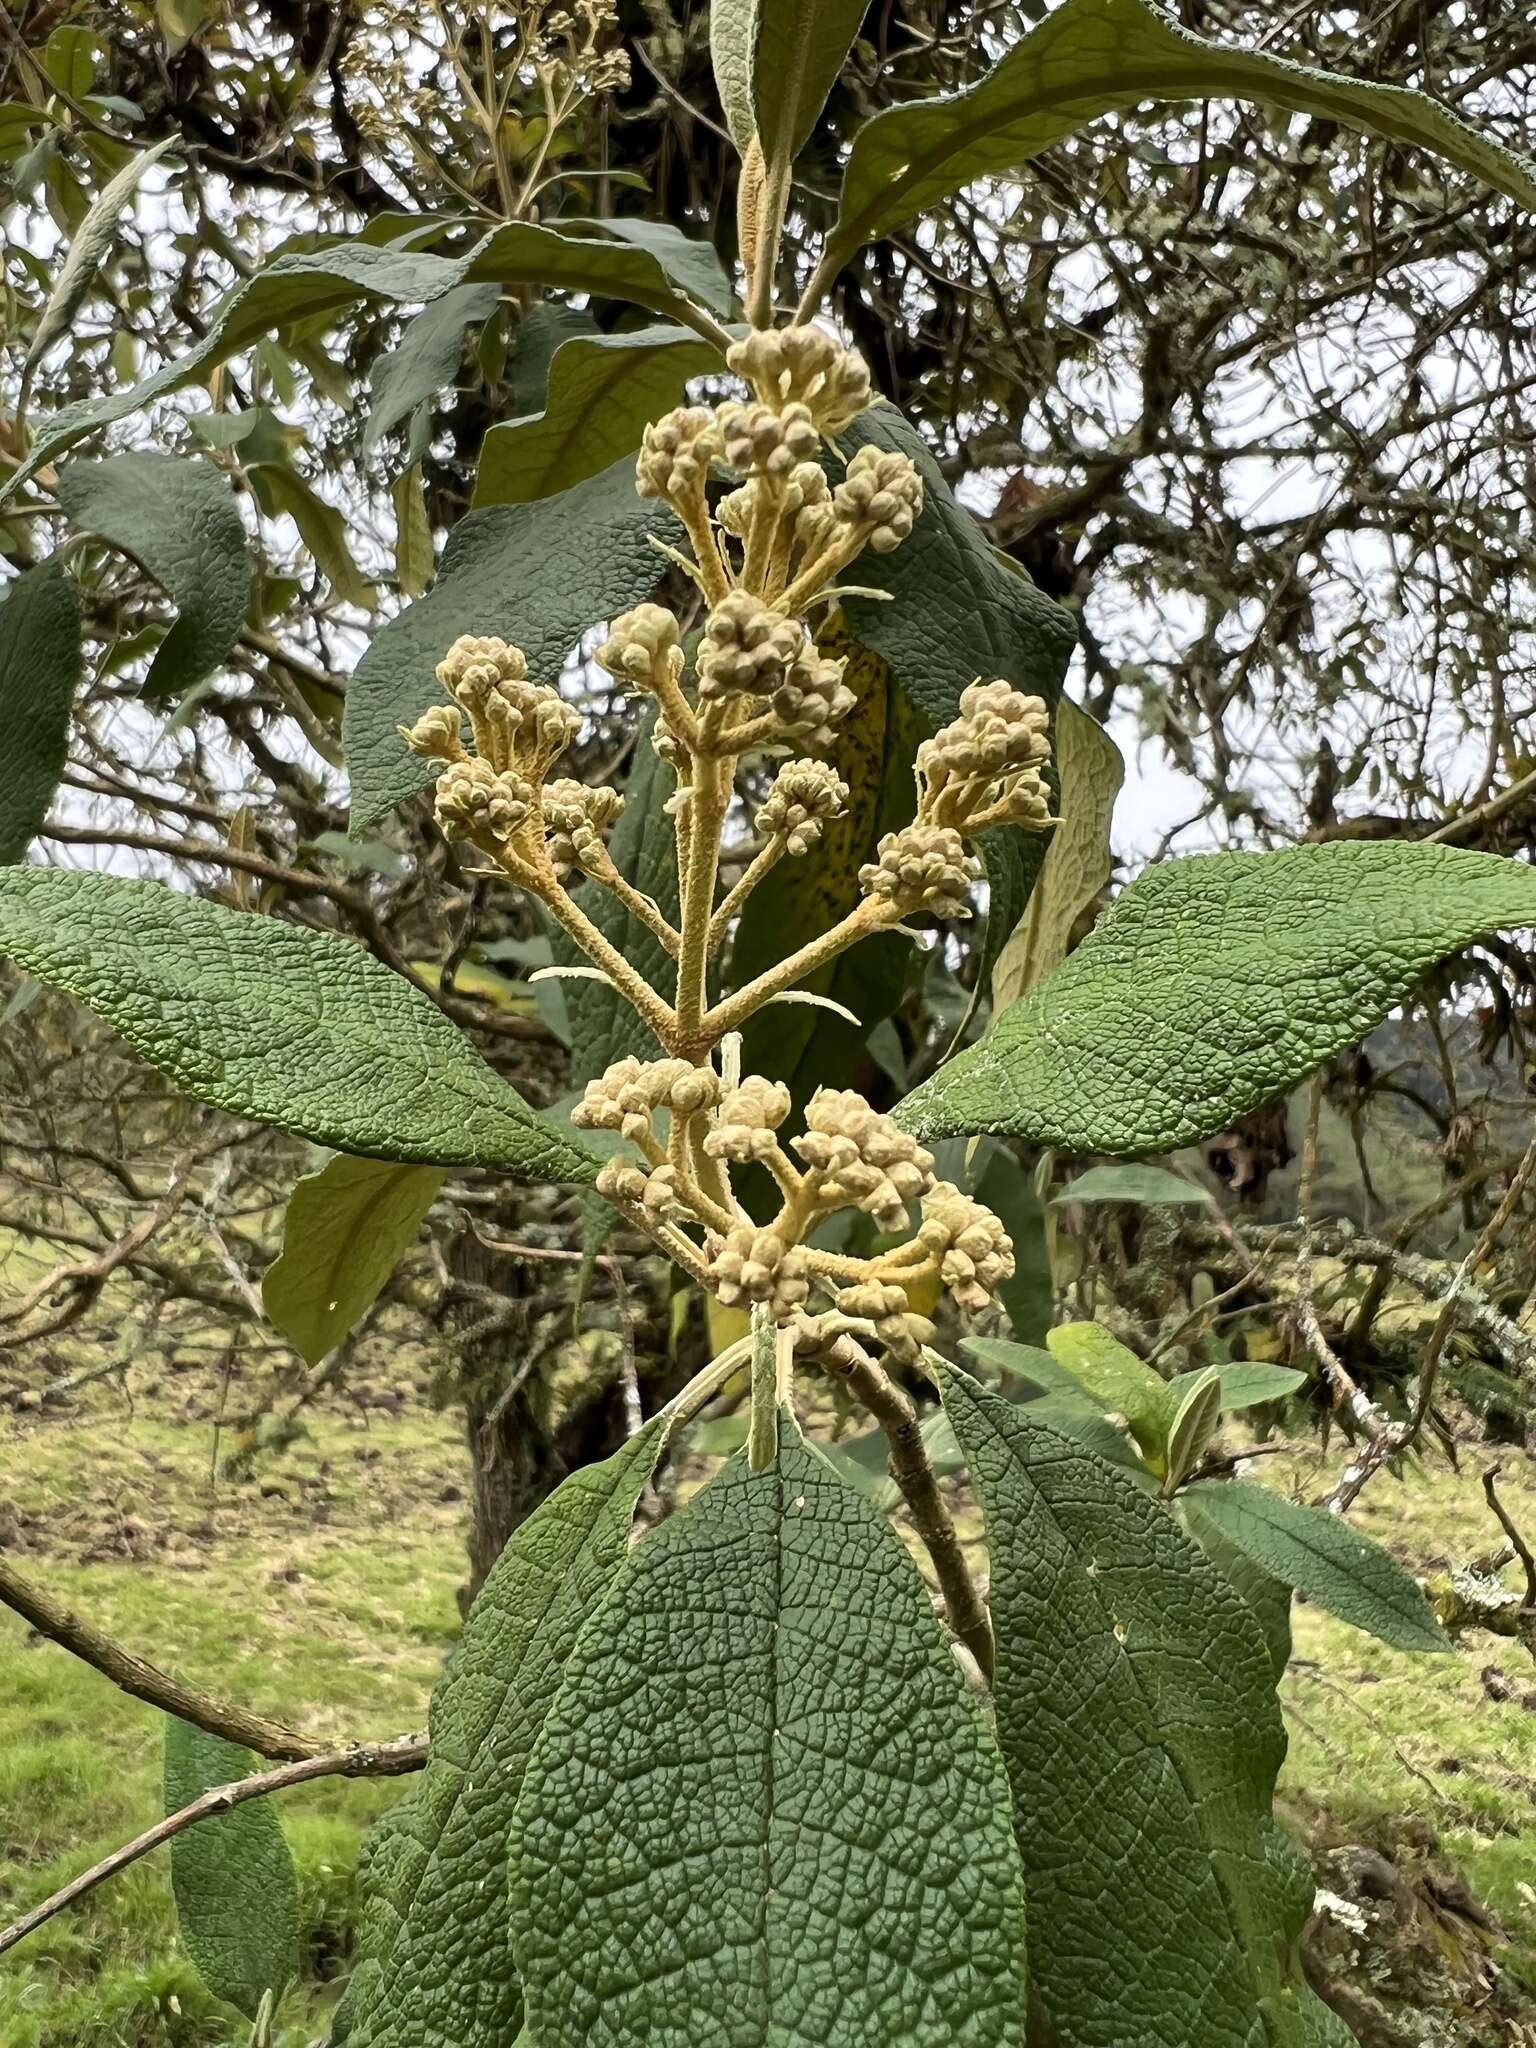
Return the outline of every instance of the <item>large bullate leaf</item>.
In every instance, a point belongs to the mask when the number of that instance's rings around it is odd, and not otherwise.
[[[0,721],[7,739],[0,751],[0,864],[19,860],[46,817],[65,765],[72,706],[81,671],[81,625],[75,590],[58,562],[47,562],[24,572],[6,587],[0,606]]]

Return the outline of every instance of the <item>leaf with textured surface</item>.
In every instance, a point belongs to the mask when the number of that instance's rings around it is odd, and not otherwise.
[[[1056,807],[1060,819],[1049,839],[1038,879],[1022,917],[999,954],[992,973],[992,1007],[994,1020],[1022,995],[1033,989],[1065,958],[1074,927],[1109,884],[1113,867],[1110,837],[1113,808],[1125,770],[1118,748],[1101,726],[1070,699],[1062,698],[1057,708],[1053,740],[1059,791]]]
[[[1152,1458],[1161,1461],[1174,1411],[1167,1381],[1101,1326],[1091,1322],[1077,1322],[1057,1326],[1048,1332],[1045,1340],[1051,1353],[1105,1411],[1124,1415],[1143,1450]]]
[[[196,1099],[351,1152],[437,1164],[501,1165],[524,1177],[585,1183],[594,1179],[599,1161],[535,1113],[484,1061],[430,999],[349,940],[177,893],[166,886],[93,873],[14,867],[0,873],[0,953],[99,1012],[142,1054]]]
[[[1048,1350],[1034,1344],[1015,1342],[1005,1339],[967,1337],[961,1340],[961,1348],[985,1365],[1016,1379],[1022,1379],[1043,1393],[1090,1406],[1095,1413],[1100,1412],[1076,1376]]]
[[[832,275],[862,243],[882,236],[977,179],[1011,172],[1104,113],[1152,101],[1234,97],[1305,113],[1418,150],[1430,151],[1529,208],[1536,207],[1536,167],[1475,131],[1422,92],[1343,76],[1195,37],[1144,0],[1066,0],[974,85],[959,93],[893,108],[866,123],[857,133],[845,172],[838,216],[822,267]]]
[[[867,11],[867,0],[753,0],[750,39],[749,88],[755,123],[766,164],[788,166],[810,136]]]
[[[540,411],[545,404],[550,364],[557,349],[574,335],[599,332],[590,315],[581,310],[544,301],[532,306],[518,324],[511,340],[505,371],[508,411],[515,417]]]
[[[625,810],[608,837],[608,851],[620,873],[637,889],[651,897],[675,928],[678,917],[679,892],[673,824],[664,807],[675,787],[675,772],[657,756],[650,740],[656,719],[653,707],[642,722],[625,791]],[[648,1060],[660,1054],[656,1039],[625,998],[605,983],[579,978],[564,985],[570,1031],[571,1083],[580,1086],[629,1053]],[[581,886],[576,898],[589,917],[659,994],[671,1001],[676,967],[653,933],[611,891],[590,880]],[[586,958],[561,929],[551,932],[554,957],[563,964],[581,964]]]
[[[1051,1206],[1064,1206],[1073,1202],[1098,1203],[1127,1203],[1143,1205],[1172,1204],[1195,1206],[1207,1205],[1213,1198],[1207,1191],[1165,1168],[1134,1163],[1095,1167],[1067,1183],[1053,1198]]]
[[[1341,1619],[1398,1649],[1423,1652],[1448,1651],[1452,1646],[1436,1619],[1421,1588],[1387,1551],[1327,1509],[1305,1506],[1258,1484],[1234,1481],[1201,1483],[1190,1490],[1189,1499],[1236,1546],[1270,1576],[1301,1593]]]
[[[1167,1435],[1167,1452],[1164,1490],[1171,1495],[1196,1467],[1219,1423],[1222,1411],[1222,1386],[1219,1371],[1214,1365],[1190,1376],[1190,1383],[1181,1389],[1169,1388],[1168,1397],[1172,1418]]]
[[[943,1393],[985,1514],[997,1656],[994,1696],[1029,1898],[1031,1984],[1062,2043],[1134,2043],[1136,2048],[1301,2048],[1306,2041],[1349,2042],[1344,2030],[1305,2010],[1316,2002],[1287,1966],[1312,1896],[1273,1828],[1270,1803],[1285,1741],[1265,1642],[1250,1609],[1159,1504],[1110,1466],[953,1370]]]
[[[687,379],[724,366],[718,350],[685,328],[655,326],[616,334],[576,335],[560,344],[549,363],[547,400],[543,412],[493,426],[482,441],[474,498],[475,507],[524,502],[549,496],[588,479],[639,448],[643,426],[682,400]]]
[[[137,560],[175,600],[179,616],[157,650],[143,687],[146,699],[160,702],[179,696],[219,668],[233,647],[245,618],[251,579],[245,532],[228,477],[209,462],[153,453],[125,453],[97,462],[71,462],[59,471],[58,496],[66,517],[74,526],[102,537]]]
[[[372,404],[362,441],[364,453],[371,452],[391,429],[457,379],[462,362],[466,329],[486,321],[499,303],[500,287],[493,282],[458,286],[430,303],[406,325],[398,340],[377,359],[370,378]]]
[[[908,540],[887,555],[867,551],[848,572],[848,581],[889,592],[894,602],[849,598],[844,607],[854,636],[886,660],[902,689],[933,728],[955,717],[961,692],[976,679],[1002,678],[1054,705],[1077,638],[1076,621],[990,545],[973,515],[957,502],[915,428],[892,406],[879,403],[862,416],[841,440],[849,451],[869,445],[906,453],[924,477],[924,511]],[[983,987],[994,958],[1017,923],[1046,853],[1048,836],[1003,827],[984,833],[978,843],[986,868],[991,897],[978,974]]]
[[[0,606],[0,715],[7,740],[0,752],[0,864],[19,860],[46,817],[66,762],[71,711],[81,672],[81,628],[76,591],[58,562],[43,562],[6,584]]]
[[[736,303],[733,289],[713,242],[689,235],[670,222],[635,216],[605,219],[599,224],[604,235],[654,256],[670,282],[700,304],[723,318],[730,315]]]
[[[1055,974],[901,1104],[897,1121],[924,1138],[1003,1130],[1076,1153],[1162,1153],[1202,1139],[1290,1086],[1374,1027],[1440,959],[1498,927],[1536,924],[1536,871],[1523,862],[1428,843],[1310,844],[1272,853],[1222,854],[1164,862],[1143,873]]]
[[[415,1241],[423,1218],[442,1185],[445,1173],[437,1167],[341,1154],[295,1185],[285,1214],[283,1250],[263,1276],[262,1301],[268,1317],[312,1366],[340,1343],[381,1292],[400,1257]]]
[[[785,1416],[778,1464],[754,1476],[740,1459],[640,1545],[582,1636],[530,1763],[513,1837],[513,1936],[527,1991],[530,2032],[543,2048],[687,2048],[728,2039],[739,2048],[812,2041],[833,2048],[899,2040],[908,2048],[1023,2048],[1023,1900],[998,1754],[942,1637],[921,1582],[891,1528],[798,1437]]]
[[[1257,1566],[1244,1550],[1233,1544],[1210,1518],[1199,1511],[1198,1488],[1181,1496],[1175,1506],[1181,1524],[1253,1610],[1269,1648],[1273,1678],[1277,1686],[1286,1672],[1292,1649],[1291,1616],[1292,1590]]]
[[[661,574],[662,560],[646,538],[652,532],[675,544],[682,531],[668,511],[635,495],[633,461],[625,460],[553,498],[528,505],[489,507],[465,516],[450,533],[433,589],[378,631],[354,672],[347,692],[344,735],[353,798],[352,829],[358,831],[435,779],[434,765],[408,752],[397,730],[446,697],[433,672],[455,638],[464,633],[500,635],[523,649],[534,681],[553,683],[583,632],[650,596]]]
[[[295,1872],[277,1811],[270,1798],[257,1797],[182,1829],[170,1842],[171,1875],[181,1939],[209,1991],[253,2019],[268,1988],[279,1995],[297,1968],[298,1899]],[[164,1794],[167,1814],[177,1812],[211,1789],[251,1776],[259,1762],[249,1751],[171,1716],[165,1717]]]
[[[666,254],[599,233],[525,222],[508,222],[456,258],[353,240],[288,250],[234,289],[210,316],[207,334],[192,348],[132,387],[76,402],[38,421],[29,456],[0,489],[1,500],[41,467],[90,434],[147,407],[155,399],[203,377],[214,365],[301,320],[310,326],[369,301],[424,306],[467,283],[536,284],[628,300],[669,318],[678,318],[688,299],[670,274]]]
[[[664,1423],[659,1416],[611,1458],[575,1472],[516,1532],[488,1576],[466,1623],[461,1642],[431,1701],[429,1767],[370,1839],[363,1875],[362,1961],[349,1988],[335,2040],[349,2048],[505,2048],[522,2022],[522,1994],[506,1937],[507,1846],[515,1807],[532,1746],[557,1693],[579,1631],[625,1561],[635,1505],[660,1453]]]

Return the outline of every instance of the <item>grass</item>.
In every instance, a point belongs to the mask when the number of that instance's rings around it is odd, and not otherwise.
[[[21,1568],[144,1655],[330,1740],[389,1735],[422,1725],[427,1697],[457,1628],[466,1470],[454,1423],[412,1398],[395,1414],[361,1416],[344,1404],[313,1416],[309,1434],[242,1484],[210,1487],[210,1431],[204,1404],[174,1378],[140,1396],[133,1415],[105,1388],[85,1416],[7,1418],[0,1538]],[[1511,1936],[1500,1962],[1536,1994],[1536,1900],[1531,1837],[1536,1821],[1536,1666],[1512,1643],[1480,1635],[1446,1658],[1395,1654],[1312,1608],[1300,1608],[1286,1697],[1292,1744],[1281,1791],[1289,1815],[1329,1840],[1374,1839],[1405,1815],[1430,1826]],[[156,1715],[0,1613],[0,1921],[40,1899],[159,1815],[160,1731]],[[18,2048],[224,2048],[250,2031],[210,1999],[178,1946],[164,1852],[157,1852],[52,1921],[0,1963],[0,2044]],[[284,1796],[281,1811],[302,1879],[304,1970],[280,2011],[279,2048],[299,2048],[319,2035],[350,1964],[357,1852],[367,1825],[403,1788],[331,1779]],[[1478,1454],[1457,1477],[1440,1470],[1406,1486],[1380,1478],[1357,1511],[1362,1525],[1425,1575],[1492,1547],[1495,1534],[1481,1501]],[[1536,1533],[1536,1467],[1506,1452],[1505,1496],[1521,1525]],[[1505,1675],[1515,1696],[1493,1700],[1481,1676],[1490,1665]],[[1286,1475],[1315,1497],[1321,1479],[1298,1461]]]

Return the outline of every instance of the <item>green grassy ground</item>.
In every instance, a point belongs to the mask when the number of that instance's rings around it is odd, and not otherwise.
[[[0,1539],[21,1568],[147,1656],[328,1738],[379,1737],[422,1725],[426,1697],[456,1630],[465,1471],[452,1422],[415,1403],[384,1419],[337,1407],[315,1418],[311,1434],[244,1484],[210,1489],[210,1430],[201,1405],[167,1384],[128,1413],[105,1393],[89,1418],[0,1420]],[[1501,1961],[1536,1988],[1536,1666],[1510,1643],[1479,1635],[1452,1658],[1407,1658],[1305,1609],[1286,1691],[1293,1745],[1283,1789],[1289,1810],[1329,1839],[1367,1838],[1406,1815],[1433,1829],[1513,1937]],[[28,1907],[159,1814],[158,1717],[0,1614],[0,1921]],[[246,2031],[210,2001],[177,1945],[163,1851],[93,1893],[0,1962],[0,2043],[9,2048],[202,2048],[244,2040]],[[330,1780],[286,1796],[281,1808],[302,1877],[306,1976],[282,2007],[281,2048],[299,2048],[318,2034],[347,1969],[358,1845],[370,1820],[401,1788]],[[1491,1546],[1474,1460],[1459,1478],[1442,1472],[1409,1489],[1378,1480],[1360,1519],[1417,1571],[1428,1572]],[[1529,1462],[1506,1456],[1506,1497],[1525,1526],[1536,1530],[1536,1477]],[[1482,1675],[1489,1666],[1505,1675],[1513,1697],[1493,1700]]]

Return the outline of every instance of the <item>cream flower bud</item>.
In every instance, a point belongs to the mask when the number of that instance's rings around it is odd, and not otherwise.
[[[721,1098],[713,1123],[704,1140],[704,1149],[710,1156],[742,1164],[766,1158],[777,1142],[776,1133],[790,1112],[791,1096],[787,1085],[751,1075]]]
[[[637,494],[644,499],[663,498],[675,503],[696,506],[703,502],[711,465],[723,450],[715,413],[707,407],[678,407],[645,427],[636,466]]]
[[[855,453],[844,477],[832,493],[833,508],[841,524],[861,532],[875,552],[888,552],[909,536],[923,507],[922,478],[909,456],[868,446]]]
[[[794,760],[781,765],[770,792],[754,816],[756,829],[766,838],[784,837],[789,855],[798,857],[810,851],[820,839],[824,823],[844,814],[849,794],[848,784],[827,764],[813,760]]]
[[[861,357],[843,346],[825,329],[809,324],[774,330],[755,330],[727,350],[727,366],[750,382],[759,399],[776,408],[795,402],[803,403],[822,432],[837,433],[869,405],[871,396],[869,370]]]
[[[774,1321],[788,1321],[809,1295],[810,1271],[804,1251],[788,1244],[772,1231],[745,1224],[734,1227],[723,1240],[713,1238],[709,1274],[711,1284],[724,1306],[735,1306],[753,1302],[767,1305]]]
[[[864,895],[891,900],[902,913],[924,907],[941,917],[958,918],[970,916],[969,888],[980,878],[981,863],[967,851],[959,833],[950,827],[916,823],[880,838],[877,861],[860,867],[859,879]]]
[[[565,876],[575,869],[590,871],[601,864],[603,854],[602,835],[623,812],[624,796],[610,787],[592,788],[565,777],[545,786],[542,799],[543,816],[551,858],[558,875]]]
[[[627,1159],[613,1158],[604,1162],[597,1175],[595,1183],[596,1193],[618,1206],[628,1208],[640,1207],[644,1203],[648,1179],[646,1173]]]
[[[1026,695],[1001,679],[971,684],[961,695],[959,716],[920,745],[915,759],[920,792],[919,817],[939,823],[962,826],[971,818],[988,812],[988,822],[1009,822],[1038,827],[1050,823],[1049,794],[1042,771],[1050,756],[1049,708],[1041,697]]]
[[[787,668],[805,648],[805,629],[797,622],[763,605],[760,600],[740,590],[729,593],[707,616],[697,658],[698,690],[701,701],[711,701],[739,691],[753,696],[768,696],[781,685]]]
[[[931,1341],[935,1333],[933,1323],[911,1310],[907,1295],[901,1285],[877,1280],[859,1283],[840,1290],[836,1297],[837,1310],[843,1315],[871,1323],[881,1344],[898,1362],[915,1366],[920,1360],[922,1347]]]
[[[771,694],[772,707],[787,736],[814,747],[829,747],[835,739],[835,728],[853,709],[858,699],[842,680],[847,658],[823,658],[809,642],[785,671],[783,681]]]
[[[894,1232],[905,1228],[907,1203],[920,1197],[932,1184],[933,1156],[888,1117],[878,1114],[855,1092],[822,1088],[813,1096],[806,1110],[806,1130],[791,1142],[806,1164],[822,1173],[821,1197],[829,1207],[856,1206],[870,1213],[883,1229]]]
[[[661,681],[676,680],[683,667],[680,625],[673,612],[659,605],[645,602],[612,621],[609,637],[597,651],[598,663],[632,690],[654,690]]]
[[[436,820],[447,838],[502,844],[510,840],[534,809],[535,793],[527,780],[512,770],[497,772],[488,762],[479,758],[450,763],[438,781],[436,792]]]
[[[527,675],[526,660],[521,650],[498,637],[465,635],[457,639],[437,667],[436,674],[449,693],[464,702],[460,692],[468,683],[472,694],[483,696],[500,681],[522,681]]]
[[[460,761],[467,758],[461,735],[461,717],[458,709],[445,705],[434,705],[424,712],[412,726],[401,726],[397,729],[411,751],[425,758],[446,761]]]
[[[802,404],[791,404],[780,410],[762,403],[730,403],[719,406],[716,416],[727,462],[740,473],[760,475],[785,482],[797,465],[814,459],[820,444],[816,426],[808,409]]]
[[[1012,1241],[997,1215],[950,1183],[940,1181],[924,1196],[918,1239],[940,1263],[940,1280],[950,1289],[961,1309],[973,1314],[987,1306],[1000,1284],[1013,1276],[1015,1265]]]

